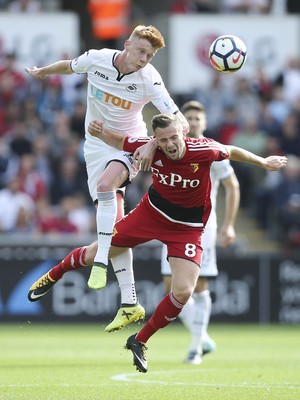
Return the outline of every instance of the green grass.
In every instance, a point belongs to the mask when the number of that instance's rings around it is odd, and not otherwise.
[[[44,325],[22,324],[0,324],[0,399],[11,400],[29,399],[34,400],[195,400],[300,400],[300,331],[299,326],[224,325],[220,324],[211,325],[210,333],[219,346],[215,352],[204,357],[203,363],[199,366],[190,366],[183,363],[189,341],[189,335],[180,324],[174,324],[158,332],[148,343],[148,358],[149,370],[147,374],[138,373],[132,365],[132,354],[123,348],[126,338],[137,330],[136,326],[114,333],[104,333],[102,325]]]

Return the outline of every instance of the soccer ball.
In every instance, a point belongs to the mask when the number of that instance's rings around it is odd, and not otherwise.
[[[241,69],[245,62],[247,57],[247,49],[245,44],[239,37],[231,35],[224,35],[220,36],[213,41],[209,49],[209,58],[212,65],[217,71],[225,73],[232,73],[237,71]]]

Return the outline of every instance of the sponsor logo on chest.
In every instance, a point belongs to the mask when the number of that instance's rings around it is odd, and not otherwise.
[[[113,106],[121,108],[125,110],[130,110],[131,106],[132,106],[132,102],[128,100],[122,98],[103,91],[91,85],[91,95],[101,102],[113,105]]]
[[[158,169],[152,167],[151,170],[153,174],[157,177],[159,183],[163,185],[180,188],[195,188],[199,186],[201,181],[198,179],[188,179],[183,177],[179,174],[172,173],[166,174],[161,173]]]

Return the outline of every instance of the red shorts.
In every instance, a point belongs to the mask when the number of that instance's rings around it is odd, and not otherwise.
[[[163,216],[150,205],[148,200],[144,197],[138,206],[126,216],[116,223],[114,233],[112,240],[112,245],[120,247],[127,247],[132,248],[140,244],[153,240],[158,240],[166,244],[168,248],[168,256],[186,259],[194,262],[200,266],[202,253],[201,240],[202,229],[198,227],[196,228],[170,221]]]

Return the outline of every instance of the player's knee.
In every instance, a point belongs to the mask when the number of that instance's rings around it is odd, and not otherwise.
[[[174,296],[180,303],[185,304],[187,303],[193,292],[193,289],[189,287],[184,287],[180,288],[173,288],[173,294]]]
[[[113,182],[107,179],[103,180],[100,179],[97,183],[97,191],[100,192],[105,192],[114,191],[117,189],[114,186]]]

